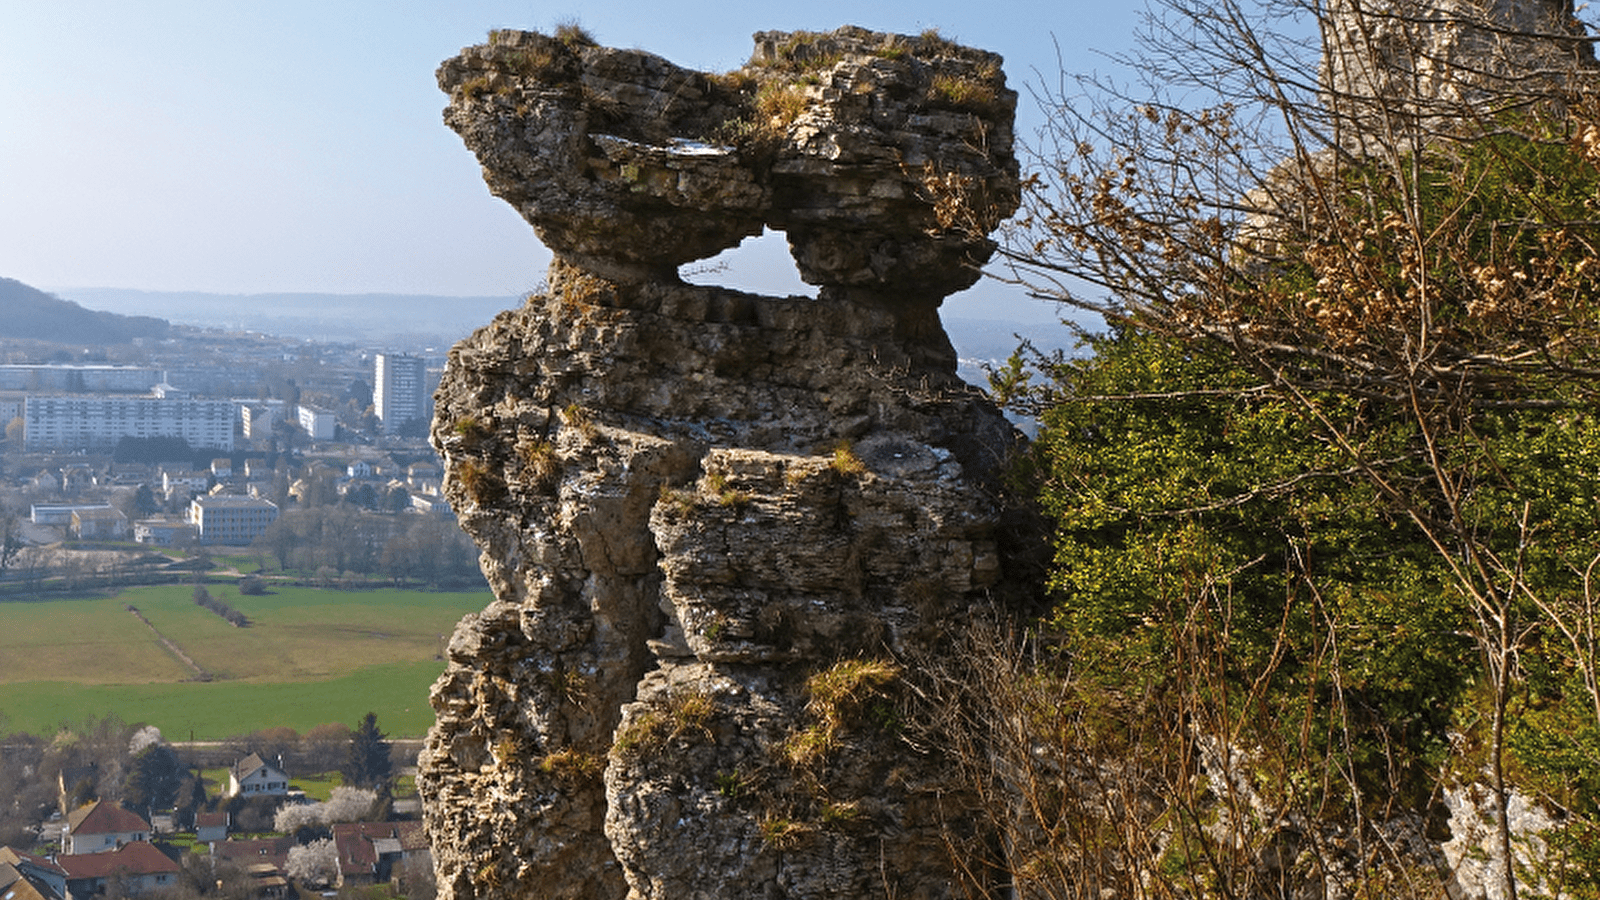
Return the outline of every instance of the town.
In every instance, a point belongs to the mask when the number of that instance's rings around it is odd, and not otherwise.
[[[172,325],[164,335],[90,346],[11,339],[0,344],[0,417],[6,436],[0,447],[0,594],[156,581],[161,560],[125,551],[129,544],[165,548],[254,547],[267,563],[332,579],[383,575],[403,584],[478,581],[474,552],[440,493],[440,467],[425,437],[443,354],[430,348],[380,349]],[[307,541],[307,531],[339,535],[339,540]]]
[[[267,729],[232,741],[174,747],[154,728],[128,725],[109,717],[60,734],[51,742],[12,734],[0,754],[0,783],[9,802],[0,815],[0,894],[11,900],[87,900],[95,897],[228,898],[283,897],[319,892],[426,899],[434,896],[432,864],[415,797],[396,796],[397,777],[416,748],[390,744],[370,713],[354,730],[336,723],[318,727],[302,737],[285,728]]]

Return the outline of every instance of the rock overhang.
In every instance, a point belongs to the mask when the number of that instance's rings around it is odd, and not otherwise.
[[[996,247],[987,234],[1017,208],[1020,187],[1011,131],[1017,93],[1007,87],[999,55],[958,45],[934,35],[894,35],[847,26],[832,32],[761,32],[751,61],[733,73],[711,74],[685,69],[653,54],[518,31],[501,31],[441,65],[437,80],[450,99],[444,119],[477,155],[491,190],[518,210],[557,257],[607,278],[670,281],[680,265],[713,256],[768,227],[786,233],[803,281],[820,287],[882,292],[936,306],[944,296],[971,285]]]

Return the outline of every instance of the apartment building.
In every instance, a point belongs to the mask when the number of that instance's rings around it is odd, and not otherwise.
[[[269,501],[252,497],[224,495],[196,497],[191,501],[189,516],[191,524],[196,528],[200,542],[205,544],[248,545],[265,532],[278,516],[278,507]]]
[[[79,395],[27,396],[24,405],[25,444],[28,449],[101,450],[113,448],[123,437],[162,437],[183,438],[193,447],[229,451],[233,449],[235,406],[231,400],[175,400],[150,397],[118,397]]]
[[[408,421],[425,417],[427,413],[427,403],[424,360],[420,357],[403,354],[376,354],[374,386],[374,408],[385,433],[394,434]]]

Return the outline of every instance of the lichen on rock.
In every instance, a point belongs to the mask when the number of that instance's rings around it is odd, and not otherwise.
[[[963,893],[940,836],[963,812],[938,758],[904,739],[900,659],[935,648],[975,610],[1008,600],[1021,559],[1036,546],[1027,515],[1007,503],[1000,473],[1020,438],[991,403],[955,375],[955,355],[936,315],[944,295],[968,285],[993,248],[986,233],[1015,208],[1018,186],[1010,132],[1014,100],[995,56],[941,40],[845,28],[828,34],[761,33],[750,65],[721,77],[684,70],[649,54],[518,32],[499,32],[440,67],[440,84],[451,98],[445,119],[477,154],[492,192],[516,206],[555,254],[547,287],[456,346],[440,388],[431,438],[446,463],[445,491],[481,552],[496,602],[458,627],[432,700],[438,716],[420,761],[419,782],[444,897],[954,897]],[[785,230],[814,297],[777,298],[682,283],[675,270],[769,227]],[[840,679],[851,685],[848,703],[820,698]]]

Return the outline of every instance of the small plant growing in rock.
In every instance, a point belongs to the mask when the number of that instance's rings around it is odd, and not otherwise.
[[[623,758],[636,758],[648,750],[656,748],[664,741],[667,729],[664,715],[658,710],[651,709],[637,714],[617,731],[613,740],[612,751]]]
[[[786,849],[796,846],[812,832],[812,826],[796,820],[770,813],[762,819],[759,826],[764,843],[778,849]]]
[[[604,761],[599,757],[568,747],[542,757],[537,764],[538,771],[564,782],[571,783],[594,782],[604,771]]]
[[[710,695],[697,691],[684,691],[670,696],[660,707],[643,711],[617,731],[613,741],[613,752],[624,758],[635,758],[668,742],[696,732],[708,740],[715,738],[709,724],[716,707]]]
[[[724,614],[718,613],[702,630],[703,637],[712,642],[716,642],[726,635],[730,620]]]
[[[823,759],[833,747],[833,733],[821,723],[790,734],[777,747],[778,756],[791,767],[799,769],[809,768]]]
[[[561,415],[564,423],[578,431],[584,439],[592,442],[599,436],[598,428],[589,412],[575,402],[570,404],[562,410]]]
[[[933,102],[960,108],[984,107],[995,102],[997,95],[993,80],[997,74],[991,65],[971,74],[957,74],[941,73],[934,76],[928,89],[928,99]]]
[[[567,703],[580,704],[588,697],[588,684],[582,674],[573,670],[562,667],[542,675],[540,679],[558,698]]]
[[[866,467],[862,460],[855,454],[852,445],[847,441],[836,446],[831,456],[830,467],[837,474],[853,477],[863,475],[866,471]]]
[[[676,738],[691,732],[698,732],[708,740],[714,737],[709,725],[712,716],[715,711],[715,705],[710,695],[699,691],[690,691],[672,695],[669,699],[667,709],[671,724],[670,738]]]
[[[726,476],[721,473],[710,473],[705,478],[704,485],[707,492],[714,497],[718,505],[727,508],[742,508],[751,502],[752,497],[749,492],[731,487],[728,483]]]
[[[498,764],[502,766],[508,765],[519,759],[522,755],[521,746],[516,737],[509,735],[502,735],[493,746],[493,755]]]
[[[573,49],[599,46],[591,33],[575,20],[566,20],[557,24],[553,38]]]
[[[804,113],[810,101],[801,87],[791,84],[769,83],[760,89],[755,99],[755,108],[758,123],[765,123],[765,127],[773,132],[781,134]]]
[[[663,482],[660,489],[659,496],[660,501],[673,509],[680,515],[686,516],[692,513],[696,505],[697,496],[693,491],[676,488]]]
[[[538,438],[525,438],[519,441],[517,450],[525,466],[525,473],[529,481],[537,488],[548,489],[559,480],[561,472],[561,461],[553,442]]]
[[[714,778],[714,783],[717,793],[727,799],[738,799],[744,791],[744,782],[737,772],[718,772]]]
[[[500,477],[478,461],[469,459],[462,462],[456,469],[456,476],[471,500],[481,505],[492,502],[500,498],[505,493],[505,483]]]
[[[456,435],[462,439],[464,443],[472,446],[490,435],[490,429],[474,417],[470,416],[465,416],[455,421],[452,429]]]
[[[844,830],[861,821],[863,817],[863,812],[858,801],[829,801],[823,805],[821,812],[821,822],[824,827],[835,830]]]
[[[890,660],[855,658],[840,661],[831,667],[810,677],[807,681],[808,701],[806,709],[819,717],[828,728],[833,731],[859,723],[864,715],[886,699],[884,690],[900,678],[900,668]]]
[[[483,75],[471,78],[461,83],[455,91],[459,96],[469,100],[475,100],[494,91],[490,77]]]

